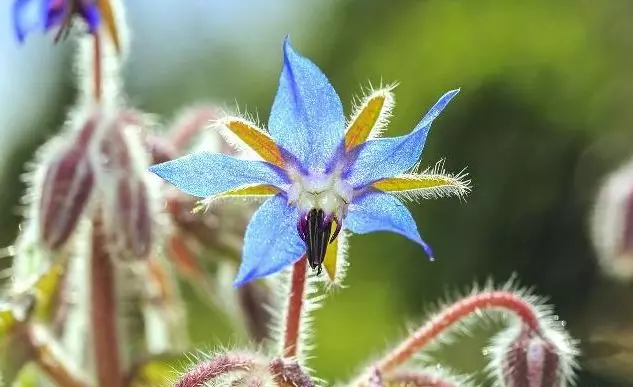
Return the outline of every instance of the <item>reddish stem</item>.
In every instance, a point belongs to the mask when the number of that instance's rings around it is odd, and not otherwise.
[[[482,309],[498,308],[508,310],[514,314],[526,325],[534,331],[540,331],[540,327],[538,317],[532,306],[516,294],[505,291],[491,291],[472,295],[457,302],[445,309],[425,324],[377,363],[375,367],[383,374],[394,370],[435,339],[445,330],[457,322]]]
[[[224,374],[237,371],[247,371],[258,365],[257,361],[248,355],[230,354],[223,354],[217,356],[210,360],[198,364],[183,375],[174,387],[203,387],[205,383],[210,382],[214,379]]]
[[[94,46],[94,70],[93,68],[94,76],[94,95],[95,101],[100,101],[102,93],[102,51],[101,42],[100,38],[99,33],[95,32],[93,36]]]
[[[297,356],[297,347],[299,342],[300,330],[306,281],[307,260],[304,256],[293,265],[291,277],[290,290],[284,333],[283,357],[290,358]]]
[[[93,221],[91,261],[90,268],[91,302],[91,326],[93,337],[94,359],[96,366],[98,386],[103,387],[122,387],[123,375],[120,362],[118,334],[116,320],[117,315],[116,300],[115,268],[111,257],[106,248],[106,242],[101,223],[98,219]]]

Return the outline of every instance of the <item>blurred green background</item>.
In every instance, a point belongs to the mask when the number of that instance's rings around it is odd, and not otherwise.
[[[204,100],[244,108],[265,122],[277,86],[283,37],[289,33],[296,48],[323,68],[350,110],[352,100],[370,81],[375,85],[397,81],[396,105],[388,136],[407,133],[442,93],[458,86],[463,90],[432,128],[422,160],[426,167],[445,157],[447,170],[457,172],[467,165],[474,187],[466,202],[444,199],[410,205],[424,239],[434,247],[437,260],[431,264],[417,246],[394,234],[355,236],[351,242],[348,287],[330,296],[315,317],[315,357],[310,363],[325,380],[344,380],[424,319],[425,312],[448,291],[464,290],[491,277],[501,284],[516,273],[521,283],[548,297],[574,336],[583,340],[581,386],[633,386],[633,288],[611,282],[600,275],[588,237],[589,215],[602,177],[633,154],[633,2],[628,0],[596,1],[419,0],[403,1],[367,0],[293,2],[289,0],[254,5],[247,1],[207,0],[173,2],[144,0],[130,6],[129,13],[134,39],[127,76],[130,101],[143,110],[169,117],[189,103]],[[4,120],[3,189],[0,193],[2,244],[12,244],[19,220],[17,204],[24,187],[18,177],[35,148],[57,131],[64,119],[64,110],[73,100],[70,44],[55,50],[37,50],[51,44],[44,38],[21,50],[10,46],[6,51],[29,66],[7,65],[4,72],[18,84],[5,89],[7,110],[20,109],[21,115]],[[191,337],[204,348],[235,341],[226,320],[209,310],[184,286],[191,301]],[[483,366],[480,344],[488,333],[483,331],[474,339],[464,339],[440,356],[463,372],[475,372]],[[13,89],[26,96],[22,105],[9,104]]]

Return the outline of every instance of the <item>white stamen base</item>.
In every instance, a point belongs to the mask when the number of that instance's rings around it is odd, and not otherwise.
[[[352,201],[353,189],[341,177],[340,172],[336,171],[329,174],[313,174],[309,176],[304,176],[298,172],[292,171],[289,175],[292,181],[291,187],[288,191],[288,198],[289,204],[294,205],[299,209],[300,213],[306,213],[313,209],[321,209],[328,216],[335,216],[337,220],[343,219],[346,214],[348,205]]]

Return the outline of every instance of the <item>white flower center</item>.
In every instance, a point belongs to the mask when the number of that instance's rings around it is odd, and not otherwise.
[[[288,192],[289,204],[295,205],[299,209],[301,213],[306,213],[313,209],[322,209],[326,215],[334,215],[337,219],[342,220],[346,214],[348,205],[352,199],[353,191],[352,187],[341,178],[340,172],[336,171],[329,174],[313,174],[306,176],[299,173],[290,173],[292,184]]]

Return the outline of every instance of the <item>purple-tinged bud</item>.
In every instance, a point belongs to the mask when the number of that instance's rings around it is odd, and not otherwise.
[[[143,167],[139,168],[138,162],[135,158],[135,151],[146,152],[140,142],[136,145],[125,134],[125,122],[121,120],[114,120],[101,140],[100,147],[99,161],[96,174],[102,199],[100,203],[104,223],[104,227],[110,247],[116,256],[123,259],[144,259],[148,257],[152,245],[153,229],[153,222],[148,187],[144,177]],[[134,145],[141,146],[139,150],[132,149]]]
[[[124,250],[131,253],[133,257],[139,258],[143,258],[147,257],[150,251],[152,239],[152,221],[148,204],[148,200],[147,189],[143,181],[130,179],[121,179],[118,184],[117,200],[116,203],[117,207],[114,209],[117,213],[121,229],[112,235],[118,236],[121,240]]]
[[[633,160],[609,176],[604,183],[598,195],[592,221],[592,237],[597,254],[599,263],[603,271],[608,275],[619,280],[628,281],[633,280]]]
[[[131,158],[130,154],[123,131],[122,122],[118,121],[113,121],[107,132],[101,140],[100,148],[101,164],[104,170],[121,174],[126,174],[130,172],[131,162]]]
[[[277,386],[282,387],[294,387],[298,386],[303,387],[311,387],[316,386],[309,376],[296,361],[277,357],[279,358],[272,359],[269,365],[270,371],[273,375],[274,380]]]
[[[538,335],[528,329],[524,328],[508,349],[503,360],[505,382],[507,386],[518,387],[554,387],[559,385],[559,378],[558,371],[559,357],[553,345]]]
[[[94,187],[94,172],[88,157],[88,151],[90,139],[94,134],[96,126],[96,120],[88,120],[71,145],[52,157],[47,163],[42,187],[40,192],[39,209],[40,237],[45,246],[52,250],[60,249],[69,238],[75,229],[81,216],[89,201]]]
[[[375,367],[374,367],[370,373],[369,374],[367,380],[367,386],[370,387],[382,387],[385,385],[383,379],[382,375],[379,369]]]
[[[503,386],[510,387],[563,387],[571,384],[573,380],[574,361],[575,349],[561,332],[548,328],[541,331],[536,331],[524,324],[519,329],[513,328],[501,334],[493,348],[496,358],[495,367],[499,367],[498,374]]]

